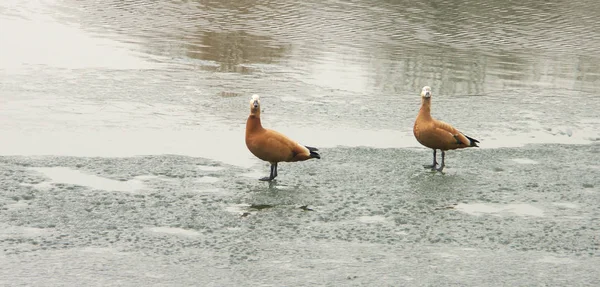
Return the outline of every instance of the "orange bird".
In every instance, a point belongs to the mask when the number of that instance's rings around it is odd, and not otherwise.
[[[291,162],[302,161],[314,158],[320,159],[320,155],[317,153],[318,149],[313,147],[303,146],[292,140],[280,133],[273,130],[263,128],[261,124],[260,113],[260,101],[258,95],[253,95],[250,101],[250,114],[247,120],[246,126],[245,141],[248,148],[252,154],[262,160],[267,161],[271,164],[270,175],[259,180],[266,181],[270,181],[277,177],[277,167],[279,162]]]
[[[427,165],[425,167],[433,170],[442,171],[445,166],[445,151],[450,150],[469,147],[478,147],[479,141],[463,134],[449,124],[432,118],[430,113],[431,105],[431,98],[432,94],[429,85],[422,88],[421,96],[422,102],[421,107],[414,124],[413,132],[418,142],[427,147],[433,149],[433,163],[431,166]],[[442,159],[440,167],[436,169],[437,164],[436,157],[436,149],[440,149],[442,153]]]

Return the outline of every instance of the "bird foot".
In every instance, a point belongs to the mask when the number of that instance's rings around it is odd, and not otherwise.
[[[267,176],[267,177],[260,178],[259,180],[262,181],[271,181],[273,178]]]
[[[437,167],[437,162],[435,165],[423,165],[424,168],[429,169],[435,169],[436,165]]]
[[[432,168],[432,170],[435,170],[439,172],[442,172],[444,168],[444,166],[440,166],[439,168]]]

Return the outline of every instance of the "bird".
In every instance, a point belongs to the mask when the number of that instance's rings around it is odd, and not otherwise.
[[[321,157],[317,148],[308,146],[301,145],[282,134],[276,131],[270,129],[266,129],[262,127],[260,115],[261,113],[260,99],[259,95],[254,94],[250,101],[250,114],[247,119],[245,137],[246,145],[250,152],[258,158],[271,164],[270,169],[270,175],[259,179],[262,181],[271,181],[277,177],[277,168],[279,162],[292,162],[309,160],[313,158],[320,159]]]
[[[426,147],[433,149],[433,161],[432,165],[425,165],[424,167],[441,172],[445,166],[445,151],[450,150],[471,147],[478,147],[479,141],[464,134],[449,124],[432,118],[431,113],[431,100],[432,94],[430,86],[423,86],[421,93],[421,107],[414,123],[413,132],[415,137],[419,143]],[[436,152],[437,149],[441,150],[441,165],[437,169]]]

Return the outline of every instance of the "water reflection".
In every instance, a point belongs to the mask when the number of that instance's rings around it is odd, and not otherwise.
[[[446,94],[482,94],[512,86],[520,87],[552,84],[558,80],[569,86],[597,90],[595,83],[599,73],[598,44],[600,25],[594,19],[594,11],[600,11],[600,5],[594,1],[561,2],[531,1],[505,3],[490,1],[481,1],[467,4],[455,0],[418,2],[384,0],[373,3],[322,1],[293,2],[281,1],[162,1],[158,3],[139,0],[132,3],[117,1],[83,1],[84,24],[97,27],[110,21],[112,28],[128,35],[144,39],[153,52],[209,61],[217,64],[203,66],[204,69],[229,72],[248,73],[251,64],[274,64],[273,70],[285,69],[293,78],[302,73],[301,81],[323,87],[378,96],[412,92],[427,84]],[[577,58],[588,56],[588,65],[578,66]]]
[[[230,72],[247,73],[252,70],[243,64],[266,63],[271,63],[285,55],[286,47],[282,45],[270,45],[270,39],[267,37],[254,35],[244,31],[224,32],[209,32],[202,32],[197,38],[191,39],[186,43],[187,51],[186,56],[193,58],[216,62],[218,66],[214,70],[221,72]]]
[[[144,141],[113,146],[109,154],[140,150],[150,153],[182,151],[222,158],[198,147],[192,135],[210,136],[215,131],[226,131],[233,150],[241,149],[241,156],[222,151],[223,160],[240,163],[247,153],[239,139],[247,113],[246,96],[255,92],[264,95],[265,125],[323,147],[341,145],[352,146],[403,147],[416,145],[411,129],[419,104],[418,91],[425,85],[432,86],[435,96],[434,115],[443,120],[448,120],[491,146],[518,146],[528,143],[565,143],[597,141],[596,115],[600,102],[588,100],[600,90],[600,23],[594,19],[600,12],[600,2],[592,0],[564,1],[526,1],[505,3],[486,0],[466,4],[455,0],[433,1],[382,0],[374,1],[288,1],[282,0],[228,1],[68,0],[38,3],[9,0],[0,2],[0,37],[5,45],[0,48],[0,83],[1,117],[14,135],[3,149],[17,153],[21,147],[35,148],[25,140],[33,138],[42,140],[52,134],[25,134],[23,130],[52,131],[71,139],[69,132],[102,131],[117,138],[125,128],[139,132]],[[55,140],[44,146],[34,147],[51,153],[51,145],[65,153],[80,150],[66,147],[62,141]],[[175,146],[164,134],[171,130],[181,131],[181,142]],[[73,143],[94,151],[99,140]],[[20,33],[17,26],[31,33]]]

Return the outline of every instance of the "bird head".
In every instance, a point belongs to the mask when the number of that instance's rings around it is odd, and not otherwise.
[[[260,112],[260,99],[259,95],[255,94],[254,94],[250,100],[250,106],[251,114],[259,114]]]
[[[424,98],[430,98],[432,94],[431,92],[431,88],[428,86],[424,86],[422,89],[421,96]]]

